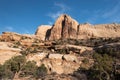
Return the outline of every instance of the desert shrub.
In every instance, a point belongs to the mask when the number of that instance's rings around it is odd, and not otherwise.
[[[43,63],[41,66],[37,68],[36,73],[36,78],[39,78],[45,76],[47,73],[47,69]]]
[[[20,45],[22,44],[18,41],[14,44],[19,45]]]
[[[89,59],[87,58],[86,58],[81,61],[85,64],[88,64],[89,63]]]
[[[35,48],[30,52],[33,53],[37,53],[37,48]]]
[[[27,37],[26,36],[22,36],[21,39],[22,40],[27,39]]]
[[[27,53],[25,50],[19,52],[24,56],[28,55],[28,51]]]
[[[10,69],[11,71],[15,73],[19,71],[21,67],[25,64],[26,61],[25,56],[16,56],[10,59],[11,60],[6,61],[4,65],[6,69]]]
[[[64,48],[57,51],[57,52],[61,54],[66,54],[67,53],[67,49]]]
[[[0,68],[0,77],[3,79],[12,79],[14,77],[15,73],[19,72],[19,71],[26,61],[25,57],[23,56],[14,56],[16,57],[12,57],[9,61],[8,59],[4,64],[5,65],[1,65]]]
[[[106,54],[100,55],[102,54],[94,53],[93,57],[95,60],[95,62],[93,66],[90,70],[89,72],[91,73],[89,74],[90,76],[89,75],[90,80],[94,80],[92,79],[97,80],[106,80],[110,79],[111,75],[113,71],[113,58]]]
[[[36,62],[34,61],[28,61],[23,67],[21,71],[23,72],[19,75],[22,77],[31,75],[35,75],[36,69],[37,69]]]
[[[36,62],[34,61],[30,61],[26,62],[26,60],[25,56],[16,56],[12,58],[11,59],[6,61],[3,65],[0,65],[0,79],[7,79],[5,80],[9,79],[13,79],[15,76],[19,77],[23,77],[27,76],[36,77],[38,78],[39,77],[45,76],[47,73],[47,69],[44,65],[43,63],[40,67],[36,66]]]
[[[112,46],[104,46],[100,48],[97,48],[96,51],[97,52],[101,54],[107,54],[111,56],[116,58],[120,58],[120,45],[116,45]]]
[[[17,48],[22,45],[21,44],[19,41],[15,41],[17,42],[14,42],[14,44],[13,48]]]

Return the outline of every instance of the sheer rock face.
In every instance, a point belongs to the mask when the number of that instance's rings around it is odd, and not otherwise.
[[[60,16],[56,21],[51,30],[51,34],[50,35],[49,40],[64,39],[69,38],[76,38],[77,30],[78,22],[71,18],[70,16],[64,14]]]
[[[57,19],[55,23],[52,27],[48,26],[43,26],[43,25],[38,28],[36,32],[36,35],[40,37],[43,40],[50,40],[65,39],[69,38],[74,39],[85,39],[94,38],[98,38],[102,37],[105,38],[120,37],[120,24],[114,24],[116,23],[110,24],[104,24],[92,25],[88,23],[82,24],[78,24],[78,22],[73,19],[69,16],[65,14],[62,15]]]
[[[35,33],[35,35],[36,35],[42,40],[47,40],[49,36],[51,27],[50,25],[41,25],[41,27],[40,25]]]
[[[120,37],[120,24],[101,24],[97,25],[85,24],[80,24],[78,27],[78,28],[77,32],[78,30],[77,34],[78,32],[77,38],[80,39],[96,38],[105,37],[103,38],[108,38],[112,37],[110,38],[115,37]]]

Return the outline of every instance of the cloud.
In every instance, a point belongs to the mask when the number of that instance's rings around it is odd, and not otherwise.
[[[53,24],[53,22],[49,21],[48,24],[52,26]]]
[[[115,22],[119,23],[120,21],[120,1],[118,1],[114,7],[109,9],[109,10],[104,11],[102,17],[106,19],[108,19],[109,22]]]
[[[31,33],[27,30],[24,30],[24,34],[29,34]]]
[[[87,11],[86,16],[87,15],[88,15],[87,13],[91,13],[91,15],[87,17],[89,18],[86,19],[87,22],[93,23],[91,24],[96,24],[98,22],[99,23],[103,22],[100,20],[104,20],[104,23],[111,23],[115,22],[116,23],[120,23],[120,10],[119,5],[120,7],[120,0],[118,3],[116,0],[116,4],[112,4],[111,6],[105,7],[103,10],[102,8],[97,10],[95,10],[91,12],[92,11]]]
[[[7,26],[3,29],[6,31],[13,31],[14,30],[13,27],[9,26]]]
[[[69,9],[71,8],[66,5],[62,3],[54,3],[54,7],[59,9],[57,11],[53,13],[54,12],[49,13],[48,16],[52,18],[53,20],[57,20],[55,19],[60,16],[60,15],[65,13],[66,11],[71,10]]]
[[[120,2],[118,2],[112,9],[106,10],[103,14],[104,19],[105,18],[114,16],[119,13],[120,9]]]

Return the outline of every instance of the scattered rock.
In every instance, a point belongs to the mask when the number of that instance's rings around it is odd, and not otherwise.
[[[48,73],[54,73],[54,72],[58,74],[64,74],[62,73],[67,74],[72,73],[79,68],[80,64],[74,62],[61,60],[62,59],[45,59],[41,62],[47,67],[48,71]]]
[[[64,55],[63,57],[66,61],[77,62],[78,62],[77,57],[74,55],[66,54],[68,55]]]
[[[61,59],[62,61],[63,54],[49,54],[49,59]]]
[[[41,60],[42,60],[49,54],[47,53],[37,53],[35,54],[31,55],[33,54],[31,54],[27,56],[27,61],[33,61],[37,62],[37,65],[40,66],[41,64]]]

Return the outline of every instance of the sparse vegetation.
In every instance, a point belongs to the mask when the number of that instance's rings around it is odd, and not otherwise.
[[[45,66],[44,65],[43,63],[40,67],[36,66],[36,62],[32,61],[30,61],[26,62],[25,56],[17,56],[12,58],[11,59],[6,61],[3,65],[0,65],[0,79],[16,79],[20,77],[27,77],[25,76],[35,77],[36,78],[45,76],[47,74],[47,70]]]
[[[84,60],[81,61],[85,64],[88,64],[89,63],[89,59],[85,58]]]
[[[116,68],[115,60],[118,60],[119,63],[120,53],[120,45],[118,44],[113,44],[120,42],[120,38],[114,38],[116,39],[108,38],[109,39],[101,38],[98,39],[93,38],[86,40],[64,39],[65,40],[58,40],[54,41],[54,44],[51,43],[53,42],[45,43],[41,46],[39,46],[38,42],[40,41],[36,39],[33,43],[32,41],[32,45],[28,46],[24,46],[19,42],[21,41],[14,41],[14,48],[22,48],[22,50],[20,53],[23,55],[14,57],[7,61],[2,65],[0,65],[0,79],[12,79],[18,77],[27,77],[39,79],[39,78],[43,78],[44,76],[48,76],[47,71],[47,69],[43,63],[40,67],[36,66],[36,62],[32,61],[30,61],[26,62],[26,58],[24,57],[28,56],[28,54],[38,53],[40,51],[47,51],[51,53],[51,49],[53,49],[53,53],[68,54],[71,52],[71,54],[74,54],[84,58],[83,59],[83,61],[81,58],[82,63],[80,66],[79,70],[74,75],[74,72],[72,76],[73,76],[79,79],[97,80],[117,80],[116,76],[119,76],[120,74],[120,73],[115,70],[120,70],[117,66]],[[92,47],[95,49],[92,51],[87,50],[81,54],[80,53],[80,49],[79,49],[72,47],[67,47],[63,45],[67,45],[68,44],[80,46],[87,46]],[[94,64],[92,64],[90,63],[90,59],[94,60]],[[71,76],[70,75],[66,75],[69,76]],[[108,44],[110,45],[105,45]],[[47,56],[46,58],[48,58]],[[61,46],[62,45],[64,46]],[[57,76],[57,73],[56,74]]]
[[[36,72],[36,78],[39,78],[44,76],[47,75],[47,69],[43,63],[40,67],[37,67]]]
[[[4,65],[1,66],[2,73],[1,74],[1,79],[13,79],[16,75],[17,77],[17,75],[21,70],[26,61],[25,57],[23,56],[18,56],[11,58],[11,59],[6,61],[4,64]]]
[[[37,65],[36,67],[36,62],[34,61],[28,61],[23,67],[21,71],[23,72],[20,74],[20,77],[31,76],[29,75],[33,76],[37,74],[34,73],[36,73]]]

